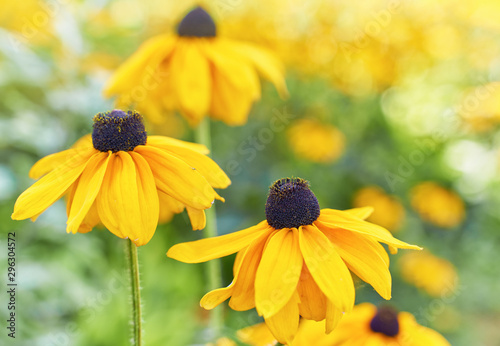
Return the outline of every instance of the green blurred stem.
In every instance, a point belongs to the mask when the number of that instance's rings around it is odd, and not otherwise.
[[[206,263],[208,274],[208,289],[213,290],[222,287],[221,264],[220,259],[215,259]],[[206,146],[210,151],[212,150],[211,145],[210,120],[207,116],[201,122],[195,132],[195,138],[197,142]],[[217,225],[215,204],[213,204],[211,208],[205,210],[206,216],[206,226],[203,231],[204,237],[209,238],[217,236]],[[211,309],[210,320],[210,325],[215,334],[215,340],[219,337],[224,323],[223,320],[223,311],[221,306]]]
[[[130,276],[131,280],[132,302],[132,311],[133,333],[133,346],[142,346],[142,314],[141,308],[140,286],[139,267],[138,258],[137,247],[131,240],[127,240],[127,251],[129,263]]]

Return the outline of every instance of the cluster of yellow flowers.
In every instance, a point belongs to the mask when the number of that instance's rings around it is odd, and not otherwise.
[[[201,306],[210,310],[229,298],[229,307],[239,311],[255,308],[264,319],[271,337],[262,331],[262,337],[290,345],[308,345],[312,339],[333,345],[361,344],[448,345],[447,341],[437,333],[418,325],[410,314],[368,304],[355,305],[355,290],[351,272],[369,284],[385,299],[391,299],[391,278],[388,255],[381,242],[394,254],[400,249],[422,249],[396,239],[386,228],[397,229],[405,213],[395,199],[377,190],[366,190],[358,195],[356,204],[373,203],[378,211],[372,217],[373,207],[363,207],[346,210],[322,209],[308,182],[299,178],[283,178],[271,184],[265,208],[265,221],[241,231],[173,246],[167,253],[169,257],[188,263],[199,263],[236,253],[233,281],[229,286],[212,290],[201,299]],[[232,182],[208,154],[207,146],[161,136],[148,136],[139,112],[116,110],[95,115],[92,134],[82,138],[70,149],[47,156],[36,163],[30,171],[30,177],[38,180],[17,198],[12,218],[18,220],[37,217],[63,195],[67,197],[67,233],[87,233],[100,224],[120,238],[129,239],[137,246],[146,245],[151,239],[159,223],[186,209],[193,229],[203,229],[206,223],[205,210],[211,208],[215,199],[225,201],[213,188],[224,189]],[[176,34],[166,34],[148,39],[114,74],[104,90],[107,96],[116,96],[120,108],[134,107],[153,120],[175,111],[182,113],[192,126],[198,126],[206,115],[231,125],[244,125],[251,106],[260,96],[259,76],[272,82],[283,98],[288,94],[283,75],[283,66],[270,52],[256,46],[220,37],[212,17],[202,7],[196,7],[181,20]],[[342,154],[345,137],[335,128],[305,118],[289,128],[293,138],[297,129],[305,127],[318,134],[315,138],[305,138],[290,144],[300,157],[327,143],[323,150],[307,158],[317,162],[332,162]],[[447,216],[438,222],[445,227],[452,224],[457,218]],[[420,211],[422,198],[417,190],[415,208]],[[248,330],[241,333],[242,338],[251,343]]]

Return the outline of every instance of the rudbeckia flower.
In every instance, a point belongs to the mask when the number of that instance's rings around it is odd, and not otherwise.
[[[434,182],[428,181],[419,184],[411,190],[411,202],[412,206],[418,213],[422,219],[442,228],[452,228],[457,226],[465,219],[465,207],[463,201],[455,192],[444,188]]]
[[[270,330],[280,343],[291,343],[298,328],[300,316],[318,321],[326,319],[325,329],[327,333],[332,331],[344,313],[350,311],[354,304],[355,292],[350,270],[374,287],[379,294],[386,299],[391,299],[391,280],[388,255],[380,242],[388,244],[395,253],[397,248],[420,249],[416,246],[405,243],[393,237],[388,230],[363,220],[373,211],[370,207],[347,210],[320,209],[318,202],[307,181],[299,178],[277,180],[271,187],[266,204],[266,220],[257,225],[232,234],[175,245],[166,253],[169,257],[188,263],[203,262],[238,252],[234,266],[234,279],[229,286],[211,291],[202,298],[201,306],[210,310],[230,297],[229,307],[241,311],[256,307],[258,314],[263,316]]]
[[[209,115],[230,125],[242,125],[246,123],[252,103],[260,98],[260,88],[259,75],[273,83],[282,96],[287,96],[287,91],[284,79],[284,69],[280,62],[270,53],[253,45],[219,37],[214,21],[204,9],[197,7],[186,15],[179,25],[176,34],[163,34],[152,38],[142,44],[139,48],[114,74],[105,88],[104,94],[107,98],[118,94],[118,106],[133,106],[151,116],[153,121],[162,117],[161,112],[179,110],[193,126],[197,125],[205,115]]]
[[[449,343],[442,335],[431,329],[418,324],[413,315],[407,312],[398,312],[390,307],[376,307],[372,304],[368,303],[363,303],[354,307],[351,313],[347,314],[339,324],[335,331],[330,334],[324,334],[324,323],[307,320],[302,321],[296,338],[291,346],[305,346],[311,344],[311,340],[315,340],[314,345],[320,345],[339,346],[362,345],[385,346],[385,345],[410,346],[449,346]]]
[[[103,224],[107,229],[120,238],[129,238],[138,246],[146,244],[154,234],[160,214],[177,213],[186,208],[194,230],[205,227],[205,209],[210,208],[215,198],[223,200],[212,188],[225,188],[230,184],[230,180],[214,161],[206,156],[207,151],[204,146],[161,136],[147,136],[140,113],[115,110],[107,113],[99,113],[95,116],[92,135],[84,136],[70,149],[41,158],[30,170],[30,177],[39,180],[20,195],[15,204],[12,219],[19,220],[30,218],[34,221],[46,209],[62,196],[67,195],[67,233],[86,233],[99,224]]]
[[[380,188],[376,186],[368,186],[357,191],[354,197],[353,206],[356,207],[371,206],[374,208],[374,212],[367,220],[388,229],[392,232],[398,231],[405,218],[405,210],[401,203],[393,196],[387,194]]]
[[[445,259],[437,257],[427,251],[416,253],[406,254],[400,257],[398,262],[402,278],[406,281],[425,291],[430,295],[436,297],[441,297],[450,295],[456,288],[458,281],[458,276],[455,268],[453,264]]]

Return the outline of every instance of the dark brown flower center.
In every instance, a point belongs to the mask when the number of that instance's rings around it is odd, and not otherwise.
[[[319,204],[314,194],[309,188],[309,182],[300,178],[283,178],[273,183],[270,189],[265,209],[266,213],[266,217],[269,225],[276,229],[289,228],[297,228],[300,226],[312,224],[320,216],[320,209]]]
[[[94,122],[93,126],[92,139],[94,148],[101,151],[106,152],[110,150],[113,152],[124,151],[130,151],[139,145],[145,145],[147,141],[147,134],[143,122],[143,118],[139,113],[132,111],[125,112],[121,110],[110,111],[96,114],[93,119]]]
[[[380,307],[375,315],[372,319],[370,323],[370,327],[372,331],[381,333],[387,336],[392,337],[396,336],[399,332],[398,312],[394,309],[390,307]]]
[[[179,36],[190,37],[216,37],[216,26],[211,16],[201,7],[197,7],[188,13],[183,19],[178,26],[177,31]]]

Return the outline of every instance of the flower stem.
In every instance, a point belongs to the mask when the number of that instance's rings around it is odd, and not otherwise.
[[[206,262],[208,274],[208,289],[213,290],[222,287],[221,272],[221,263],[219,258]],[[211,143],[210,120],[207,116],[201,122],[195,132],[195,138],[198,143],[203,144],[211,151]],[[206,226],[203,231],[204,237],[208,238],[217,236],[217,225],[215,204],[213,204],[211,208],[205,210],[206,216]],[[211,309],[210,320],[210,325],[214,333],[214,339],[218,338],[224,323],[223,320],[223,311],[221,306]]]
[[[133,333],[132,346],[142,346],[142,321],[140,289],[139,264],[138,261],[137,247],[131,240],[127,240],[127,250],[130,274],[131,281],[132,299],[132,311]]]

